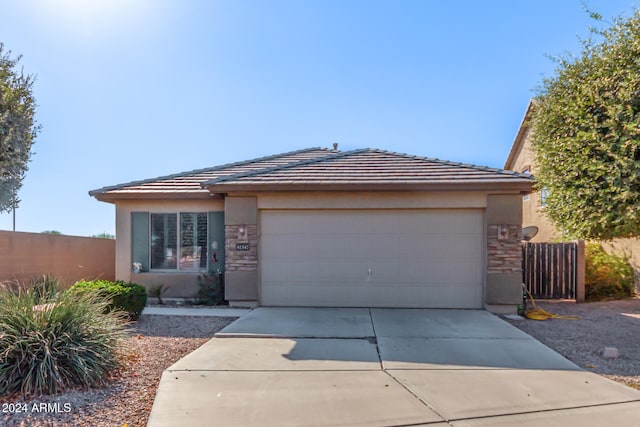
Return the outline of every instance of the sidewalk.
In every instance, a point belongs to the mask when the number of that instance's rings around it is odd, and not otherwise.
[[[204,307],[200,308],[190,307],[184,307],[166,306],[164,307],[154,306],[144,308],[142,315],[163,315],[186,316],[203,316],[226,317],[240,317],[251,311],[251,309],[226,307]]]

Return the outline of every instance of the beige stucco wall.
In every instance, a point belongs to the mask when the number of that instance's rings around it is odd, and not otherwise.
[[[508,313],[515,313],[518,304],[522,304],[522,262],[521,239],[522,204],[520,195],[488,195],[487,200],[487,206],[485,218],[487,230],[487,266],[485,291],[485,307],[490,311],[501,314]]]
[[[527,197],[522,197],[522,223],[523,227],[534,225],[539,228],[538,234],[530,241],[534,242],[551,242],[559,240],[560,238],[553,223],[548,219],[544,213],[544,207],[541,207],[540,192],[534,192]],[[524,140],[516,154],[513,162],[512,169],[517,172],[524,172],[526,168],[535,176],[536,169],[535,164],[535,155],[531,148],[530,137],[531,139],[531,132],[529,128],[525,128],[523,135]]]
[[[124,200],[116,202],[116,232],[117,236],[115,262],[115,275],[117,279],[138,283],[148,288],[154,286],[162,284],[168,287],[163,296],[168,298],[175,297],[193,297],[198,288],[197,283],[197,273],[172,272],[168,273],[132,273],[131,246],[131,212],[167,213],[224,211],[224,201],[215,199],[203,200]]]
[[[530,195],[528,200],[523,200],[523,220],[522,218],[523,227],[534,225],[538,227],[538,233],[530,240],[533,242],[552,242],[561,240],[561,234],[557,232],[555,227],[552,222],[548,219],[544,213],[544,207],[541,207],[539,191]]]
[[[47,274],[59,279],[66,285],[70,285],[81,279],[99,279],[113,280],[115,276],[115,241],[111,239],[104,239],[48,234],[0,231],[0,282],[7,281],[18,281],[29,282],[33,279]]]
[[[258,215],[257,200],[255,196],[228,196],[225,200],[225,245],[226,250],[225,267],[225,297],[233,305],[253,306],[258,304],[259,296],[258,249]],[[237,251],[235,246],[239,243],[249,245],[249,251]],[[240,228],[245,229],[245,233],[238,233]]]
[[[452,191],[448,192],[372,192],[346,192],[266,193],[258,195],[258,209],[399,209],[414,208],[418,209],[429,208],[485,208],[487,194],[483,192]]]
[[[303,192],[230,195],[224,200],[125,200],[116,203],[116,226],[118,237],[116,248],[116,275],[118,279],[132,281],[148,286],[164,284],[170,288],[164,296],[193,296],[184,294],[197,290],[197,273],[131,273],[131,212],[146,212],[165,213],[195,211],[225,211],[225,227],[230,230],[240,225],[257,227],[252,232],[253,244],[256,248],[260,233],[258,219],[260,210],[291,209],[442,209],[468,208],[481,209],[493,208],[489,225],[506,224],[510,226],[512,240],[516,238],[521,216],[520,194],[516,191],[510,194],[492,195],[482,191],[417,192]],[[226,263],[239,268],[226,269],[226,297],[233,302],[247,304],[258,303],[260,291],[259,254],[238,252],[234,259],[235,240],[231,239],[226,244],[234,250],[227,250]],[[494,270],[489,292],[485,291],[485,295],[493,296],[491,303],[499,305],[513,302],[513,279],[520,271],[512,271],[512,259],[508,259],[510,272]],[[501,241],[494,252],[504,259],[505,249],[510,251]],[[256,260],[241,257],[258,256]],[[252,260],[250,268],[243,265]],[[513,258],[510,252],[507,257]]]

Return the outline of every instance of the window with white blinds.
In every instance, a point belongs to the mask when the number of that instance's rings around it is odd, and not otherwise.
[[[150,213],[150,258],[152,270],[171,270],[192,271],[207,270],[207,217],[207,213]]]

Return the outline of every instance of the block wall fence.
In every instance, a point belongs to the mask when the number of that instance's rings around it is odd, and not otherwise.
[[[46,274],[53,276],[61,280],[63,284],[69,286],[78,280],[84,279],[89,280],[96,279],[115,280],[115,239],[106,239],[34,233],[0,231],[0,282],[14,281],[29,282]]]

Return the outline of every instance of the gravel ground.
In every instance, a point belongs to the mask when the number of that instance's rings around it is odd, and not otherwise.
[[[143,315],[139,321],[132,324],[130,342],[134,356],[125,368],[105,388],[99,389],[71,391],[54,397],[43,397],[27,400],[17,397],[0,399],[0,426],[90,426],[95,427],[110,426],[145,426],[153,403],[158,382],[163,371],[176,361],[203,344],[218,331],[236,319],[213,317]],[[581,320],[566,320],[552,319],[545,321],[526,320],[509,322],[549,346],[580,366],[640,390],[640,298],[626,300],[583,304],[568,302],[542,302],[537,304],[543,309],[558,314],[579,315]],[[606,359],[601,355],[605,347],[615,347],[621,352],[618,359]],[[17,413],[17,409],[26,409],[26,412]]]
[[[544,321],[528,320],[520,321],[508,321],[512,324],[558,352],[579,366],[640,390],[640,296],[632,299],[581,304],[565,301],[537,302],[538,306],[549,312],[562,315],[579,315],[581,320],[571,320],[551,319]],[[621,357],[614,359],[603,358],[604,347],[616,347],[619,351]]]
[[[182,316],[143,315],[139,321],[131,324],[131,337],[129,341],[134,355],[126,366],[105,388],[97,389],[70,391],[53,397],[42,397],[25,400],[18,396],[11,398],[0,398],[0,426],[90,426],[94,427],[109,426],[145,426],[154,400],[158,383],[162,372],[176,361],[205,343],[217,332],[236,319],[232,318]]]

